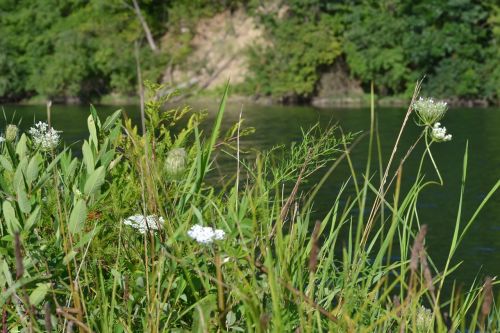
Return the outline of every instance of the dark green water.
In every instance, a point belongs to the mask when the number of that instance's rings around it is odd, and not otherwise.
[[[434,145],[433,152],[444,179],[445,187],[430,187],[422,194],[419,208],[421,223],[428,224],[427,248],[431,256],[441,268],[449,247],[457,212],[463,159],[467,140],[469,144],[469,156],[463,215],[463,224],[467,221],[488,192],[500,177],[500,108],[486,108],[468,109],[452,108],[442,122],[453,135],[453,141]],[[345,131],[365,131],[369,129],[369,109],[317,109],[309,107],[249,106],[243,106],[244,125],[255,127],[256,133],[244,139],[243,146],[266,149],[278,144],[288,144],[301,138],[301,127],[307,128],[318,122],[325,125],[338,122]],[[467,235],[455,257],[455,262],[464,261],[454,277],[461,282],[468,283],[478,276],[500,274],[500,192],[497,192],[481,213]],[[69,144],[87,137],[86,121],[89,108],[77,106],[53,106],[52,123],[55,128],[63,131],[63,138]],[[386,164],[406,110],[397,108],[385,109],[377,110],[382,152]],[[335,199],[342,183],[350,174],[345,162],[322,188],[315,203],[315,215],[320,218]],[[6,117],[10,120],[14,114],[16,120],[22,119],[21,127],[25,129],[30,127],[34,120],[46,120],[45,107],[4,105]],[[414,179],[421,150],[417,149],[408,161],[403,173],[403,183],[409,185]],[[352,152],[354,167],[359,173],[365,169],[367,145],[366,140]],[[400,145],[401,151],[406,151],[419,134],[420,129],[410,120]],[[241,105],[229,105],[225,120],[225,127],[229,126],[238,120]],[[138,109],[134,106],[124,106],[124,110],[133,121],[138,121]],[[221,171],[234,168],[236,162],[225,158],[218,165]],[[114,111],[116,107],[98,107],[98,112],[104,116]],[[208,124],[213,118],[216,107],[208,107],[209,115]],[[432,170],[428,168],[429,177],[434,177]],[[3,119],[0,128],[4,128]]]

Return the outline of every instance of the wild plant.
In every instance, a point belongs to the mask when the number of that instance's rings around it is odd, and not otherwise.
[[[449,297],[443,292],[450,274],[458,267],[453,255],[467,231],[500,185],[499,179],[472,216],[465,219],[461,204],[465,187],[468,153],[465,149],[460,200],[446,267],[438,269],[426,251],[425,237],[433,230],[420,221],[418,203],[428,186],[445,186],[431,150],[434,144],[453,144],[441,123],[445,110],[437,118],[434,100],[419,101],[419,84],[413,96],[389,161],[385,164],[378,149],[375,105],[372,97],[368,160],[362,175],[354,169],[350,154],[365,134],[344,134],[338,126],[305,130],[301,141],[290,146],[249,154],[239,148],[244,133],[241,120],[223,136],[221,131],[228,95],[227,86],[210,132],[202,131],[203,115],[182,107],[165,110],[163,106],[171,96],[159,97],[155,92],[162,87],[149,84],[151,94],[145,106],[143,125],[139,128],[118,111],[102,122],[93,106],[87,122],[90,137],[81,144],[81,158],[56,139],[58,131],[47,124],[39,124],[26,134],[7,130],[8,139],[0,142],[0,195],[2,199],[2,219],[0,225],[0,272],[2,331],[158,332],[162,331],[349,332],[396,332],[497,331],[500,317],[494,297],[495,278],[476,283],[464,292],[453,288]],[[331,207],[320,220],[313,219],[314,199],[327,179],[345,160],[352,173],[331,199]],[[396,164],[400,137],[416,112],[416,124],[423,127],[421,133]],[[217,170],[216,160],[223,152],[234,159],[234,170],[222,185],[207,178]],[[406,161],[420,143],[424,148],[417,173],[414,177],[402,177]],[[303,185],[317,172],[323,177],[306,192]],[[406,191],[401,184],[415,178]],[[355,196],[347,195],[351,186]]]

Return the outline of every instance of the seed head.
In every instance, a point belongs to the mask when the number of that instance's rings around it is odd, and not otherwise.
[[[179,179],[185,171],[187,163],[187,156],[186,152],[184,148],[174,148],[168,152],[165,162],[165,168],[168,175],[170,177],[173,179]]]
[[[18,132],[18,128],[16,125],[10,124],[6,127],[5,138],[6,140],[10,142],[14,142],[17,137]]]
[[[417,308],[416,321],[416,332],[420,333],[424,333],[431,332],[432,324],[432,318],[433,316],[431,310],[428,309],[423,306],[419,307],[421,308]]]

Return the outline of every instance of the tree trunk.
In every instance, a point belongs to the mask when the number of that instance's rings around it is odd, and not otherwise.
[[[142,26],[146,36],[146,38],[151,49],[154,53],[158,53],[158,48],[152,36],[151,32],[147,23],[142,15],[140,8],[136,0],[132,0],[135,12]]]

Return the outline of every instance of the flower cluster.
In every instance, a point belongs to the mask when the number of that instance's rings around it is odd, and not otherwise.
[[[134,215],[129,217],[123,221],[123,223],[132,227],[133,228],[138,230],[141,234],[145,234],[149,229],[154,231],[159,229],[164,223],[163,217],[158,217],[155,215],[151,215],[144,217],[144,215]]]
[[[439,127],[442,125],[438,122],[437,122],[433,125],[431,135],[433,140],[437,142],[442,142],[449,141],[453,138],[451,134],[446,134],[446,127]]]
[[[218,229],[214,229],[210,227],[204,227],[199,224],[195,225],[187,232],[188,236],[192,238],[199,243],[204,244],[209,244],[216,240],[220,240],[224,239],[225,235],[225,231]]]
[[[0,136],[0,143],[2,143],[6,141],[6,139],[2,136]]]
[[[418,100],[413,103],[412,107],[417,114],[423,125],[427,126],[431,126],[443,118],[447,110],[447,103],[443,101],[436,101],[432,98],[424,98],[420,97]]]
[[[62,131],[57,131],[44,122],[39,122],[35,124],[35,126],[30,128],[28,132],[32,137],[34,144],[39,147],[44,151],[48,151],[56,148],[59,143],[60,139],[60,135],[58,134]]]

